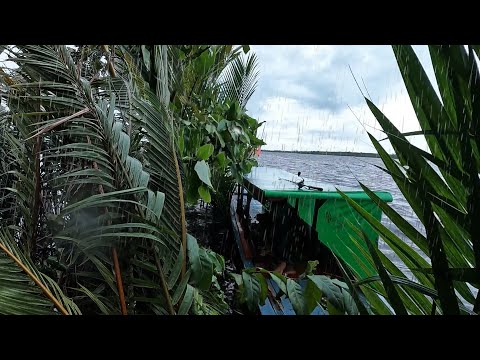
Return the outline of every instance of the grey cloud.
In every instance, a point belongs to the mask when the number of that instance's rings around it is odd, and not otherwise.
[[[371,45],[367,46],[355,45],[334,46],[328,49],[320,50],[314,56],[306,56],[297,46],[252,46],[260,61],[260,77],[257,92],[253,95],[249,108],[254,111],[265,97],[273,96],[284,97],[298,100],[309,106],[319,109],[327,109],[333,112],[339,111],[347,105],[354,106],[364,102],[363,98],[349,70],[350,66],[364,94],[364,83],[373,99],[385,96],[389,89],[402,81],[391,46],[382,45]],[[428,50],[424,47],[415,46],[421,60],[425,60]]]
[[[387,46],[337,46],[320,50],[315,55],[306,57],[296,46],[254,46],[253,48],[259,59],[261,67],[259,85],[256,93],[252,98],[253,103],[250,108],[257,106],[265,96],[276,96],[294,99],[301,101],[307,105],[319,109],[327,109],[334,112],[344,108],[347,102],[352,107],[363,100],[347,66],[350,65],[358,80],[362,77],[370,92],[376,93],[385,86],[386,74],[395,72],[395,61],[392,50]]]
[[[329,116],[333,117],[348,110],[348,106],[353,107],[360,106],[365,104],[361,91],[365,92],[364,84],[375,103],[381,105],[389,95],[404,87],[394,54],[390,46],[359,46],[333,46],[319,49],[315,52],[313,47],[283,46],[270,46],[251,46],[259,58],[260,74],[258,86],[248,105],[249,114],[262,120],[268,117],[266,133],[271,133],[269,144],[273,146],[276,142],[292,140],[302,136],[307,140],[327,138],[334,139],[339,143],[346,141],[357,143],[366,136],[352,115],[352,122],[349,123],[350,114],[345,121],[329,121]],[[427,47],[414,47],[422,63],[427,64],[427,73],[431,79],[434,77],[432,68],[429,62]],[[296,101],[297,112],[287,112],[292,100]],[[349,70],[350,66],[362,90],[359,90]],[[286,102],[280,101],[272,103],[267,100],[282,97]],[[266,115],[273,111],[279,115],[274,119]],[[282,132],[281,139],[277,137],[276,129]]]

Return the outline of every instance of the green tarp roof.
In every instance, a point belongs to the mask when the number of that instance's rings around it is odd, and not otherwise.
[[[303,177],[299,177],[281,169],[266,167],[257,167],[252,169],[251,173],[245,175],[245,180],[262,192],[264,196],[268,198],[275,197],[303,198],[324,199],[341,198],[340,194],[336,191],[336,187],[340,190],[344,192],[350,197],[355,200],[365,200],[369,199],[368,195],[361,189],[357,189],[318,181],[305,178],[304,184],[313,186],[323,188],[323,191],[313,190],[305,188],[299,189],[295,182],[299,182]],[[385,201],[390,202],[393,200],[392,196],[389,192],[381,191],[375,191],[375,194]]]

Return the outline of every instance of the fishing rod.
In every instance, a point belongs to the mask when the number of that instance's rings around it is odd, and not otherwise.
[[[305,181],[303,177],[299,176],[301,175],[301,172],[298,172],[297,176],[301,178],[302,180],[298,182],[297,182],[283,178],[278,178],[281,180],[285,180],[289,182],[293,183],[297,185],[299,189],[301,189],[305,187],[309,189],[315,189],[313,190],[323,191],[323,188],[310,185],[305,185],[304,182]]]

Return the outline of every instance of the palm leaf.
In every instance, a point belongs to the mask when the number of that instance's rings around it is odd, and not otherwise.
[[[3,314],[44,314],[53,313],[53,306],[61,313],[65,315],[72,314],[80,314],[78,307],[69,299],[65,296],[57,286],[54,286],[54,292],[49,288],[53,285],[46,281],[47,277],[39,272],[19,250],[12,237],[8,231],[0,230],[0,282],[3,284],[0,287],[0,312]]]
[[[441,313],[449,314],[468,313],[458,296],[474,306],[476,313],[480,308],[480,296],[474,297],[467,283],[476,283],[475,271],[480,259],[479,230],[474,221],[479,215],[480,180],[478,176],[480,157],[477,132],[480,107],[475,99],[480,95],[480,74],[474,53],[479,47],[449,46],[430,46],[430,54],[441,99],[436,93],[416,55],[410,46],[393,46],[398,65],[422,130],[418,133],[424,134],[430,151],[424,151],[410,144],[406,138],[410,133],[402,134],[370,100],[366,99],[367,104],[386,134],[400,162],[396,163],[370,134],[372,142],[386,166],[385,171],[391,175],[426,229],[425,238],[371,191],[361,184],[363,188],[398,228],[430,258],[431,266],[396,236],[366,214],[361,215],[372,225],[415,275],[418,283],[404,279],[404,274],[381,253],[375,261],[383,284],[390,289],[392,281],[387,278],[385,271],[391,273],[387,277],[397,276],[395,283],[404,285],[398,293],[402,301],[411,313],[439,311],[424,297],[434,294],[441,306]],[[363,286],[364,282],[360,281],[357,286]],[[394,302],[399,305],[398,296]],[[438,166],[438,171],[431,164]]]
[[[16,118],[23,119],[26,112],[32,113],[31,104],[32,99],[41,103],[47,115],[40,121],[36,121],[37,129],[28,129],[25,121],[18,121],[18,126],[23,132],[23,138],[31,142],[41,139],[47,146],[43,156],[46,175],[61,194],[54,216],[64,221],[61,231],[55,235],[56,242],[67,249],[67,270],[79,261],[85,269],[85,274],[98,272],[102,275],[94,277],[109,282],[102,292],[112,291],[102,296],[109,301],[102,310],[111,308],[117,293],[111,284],[107,269],[113,266],[105,252],[108,247],[119,246],[119,256],[131,256],[134,247],[138,249],[138,262],[158,265],[151,252],[152,247],[144,246],[144,240],[149,239],[171,247],[171,243],[161,241],[165,237],[174,237],[175,231],[162,231],[161,219],[164,208],[169,209],[165,195],[157,189],[149,190],[150,176],[140,161],[130,155],[130,138],[124,129],[129,120],[131,94],[127,94],[128,86],[122,86],[123,80],[88,81],[80,76],[76,65],[65,47],[33,46],[23,46],[18,55],[19,73],[27,77],[15,87],[25,92],[35,88],[34,84],[45,82],[45,92],[28,98],[15,91],[10,98],[11,103],[22,101],[26,104],[26,110],[18,108]],[[19,188],[13,189],[18,198],[28,200],[34,185],[26,183],[26,190]],[[134,276],[127,276],[126,283],[135,281],[136,271],[133,259],[125,259]],[[178,254],[178,247],[173,255],[169,250],[163,261],[169,265]],[[85,278],[82,287],[98,286],[97,280]],[[31,218],[29,211],[31,207],[26,203],[22,206],[24,219]],[[19,178],[36,179],[25,170],[19,169]],[[17,148],[16,154],[21,154],[22,142],[12,141]],[[27,157],[16,159],[18,164],[30,164]],[[154,273],[149,275],[154,282],[158,282],[160,275]],[[130,245],[124,241],[139,239],[136,245]],[[82,167],[86,163],[94,168],[89,170]],[[122,279],[117,274],[119,269],[116,265],[117,283]],[[123,227],[134,232],[121,232]],[[152,110],[151,105],[146,104],[147,111]],[[130,298],[142,296],[131,293]],[[90,295],[82,301],[93,300]],[[165,279],[163,288],[168,292]],[[143,294],[149,290],[139,289]],[[116,223],[111,223],[112,219],[118,219]],[[92,295],[84,290],[83,294]]]
[[[246,58],[242,57],[238,57],[230,63],[226,68],[220,79],[222,93],[221,98],[223,100],[228,99],[233,101],[237,101],[242,109],[245,109],[247,102],[253,94],[256,88],[259,73],[258,68],[258,60],[255,54],[251,53]]]

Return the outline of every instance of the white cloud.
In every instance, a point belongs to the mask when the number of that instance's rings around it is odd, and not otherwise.
[[[359,105],[349,108],[344,108],[335,112],[317,109],[290,98],[271,97],[262,102],[262,109],[256,114],[258,119],[266,122],[259,132],[267,144],[264,148],[272,150],[307,150],[376,152],[366,132],[369,131],[375,138],[380,139],[386,137],[366,104]],[[414,111],[407,94],[401,91],[376,104],[400,131],[404,132],[420,130]],[[413,144],[426,150],[426,144],[420,135],[411,138]],[[387,151],[391,152],[393,148],[386,142],[382,142]]]
[[[260,129],[260,135],[264,130],[265,149],[353,151],[375,152],[365,130],[348,108],[350,107],[367,129],[378,139],[384,136],[370,111],[366,105],[362,95],[372,96],[372,100],[401,131],[412,131],[420,129],[397,65],[393,52],[389,46],[310,46],[252,46],[260,61],[260,74],[259,85],[248,106],[249,113],[261,121],[266,121],[265,129]],[[424,65],[430,79],[434,78],[432,66],[429,60],[427,47],[413,47]],[[426,148],[425,140],[418,136],[411,139],[415,145]],[[349,64],[362,90],[358,88],[350,72]],[[389,152],[393,149],[385,141],[384,145]]]

